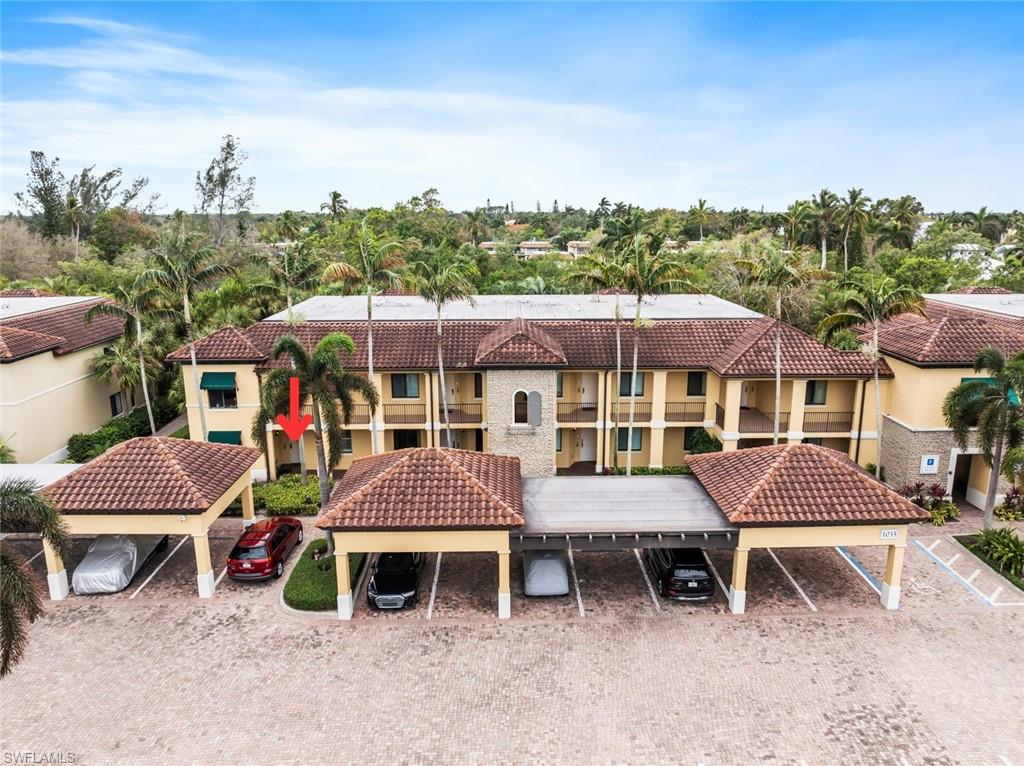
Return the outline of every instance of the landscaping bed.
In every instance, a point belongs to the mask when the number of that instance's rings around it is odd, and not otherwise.
[[[318,560],[313,559],[313,553],[326,551],[327,543],[325,539],[317,539],[309,543],[292,571],[284,588],[283,597],[286,604],[292,608],[305,611],[325,611],[337,609],[337,586],[334,557],[325,557]],[[354,589],[367,557],[362,552],[349,555],[351,584]]]
[[[91,433],[77,433],[70,437],[67,445],[69,461],[76,463],[85,463],[103,453],[111,447],[135,437],[151,435],[148,417],[145,406],[135,408],[126,415],[116,417]],[[152,402],[155,425],[159,429],[175,418],[178,414],[175,408],[164,398],[158,398]]]
[[[1024,542],[1011,529],[994,529],[984,533],[955,536],[956,540],[997,573],[1024,592]]]
[[[282,476],[276,481],[253,485],[254,500],[257,510],[262,510],[269,516],[313,516],[320,513],[319,479],[312,472],[304,483],[299,475],[289,474]]]

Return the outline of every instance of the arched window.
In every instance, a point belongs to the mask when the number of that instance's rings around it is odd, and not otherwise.
[[[519,424],[528,424],[528,393],[520,390],[515,393],[513,402],[514,406],[514,423]]]

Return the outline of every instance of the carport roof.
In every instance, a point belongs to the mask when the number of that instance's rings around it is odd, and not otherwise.
[[[787,444],[689,456],[686,462],[696,477],[732,523],[738,526],[791,526],[908,523],[930,518],[927,513],[878,481],[840,452],[811,444]]]
[[[261,456],[260,449],[208,443],[166,437],[138,437],[118,445],[53,484],[46,490],[61,514],[198,514],[210,509],[236,481],[247,473]]]

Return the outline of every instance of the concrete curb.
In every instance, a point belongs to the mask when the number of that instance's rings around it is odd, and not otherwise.
[[[336,623],[342,622],[338,618],[336,609],[332,609],[315,612],[294,609],[286,604],[283,597],[283,588],[278,596],[278,609],[288,616],[307,621],[314,622],[329,621]]]

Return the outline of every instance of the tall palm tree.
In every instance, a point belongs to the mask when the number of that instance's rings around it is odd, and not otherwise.
[[[997,214],[993,213],[983,206],[976,212],[969,212],[964,214],[964,218],[968,224],[971,230],[988,239],[994,243],[998,243],[1003,230],[1003,222]]]
[[[318,285],[320,273],[320,263],[307,243],[302,242],[281,248],[271,248],[269,252],[256,255],[254,259],[260,265],[265,264],[270,271],[271,281],[284,296],[286,300],[288,322],[293,322],[293,307],[296,293],[301,293],[312,290]]]
[[[773,431],[773,444],[778,444],[781,403],[781,344],[783,295],[813,282],[832,278],[832,273],[821,269],[806,267],[801,256],[795,252],[782,252],[770,239],[759,240],[757,256],[753,259],[744,258],[737,261],[737,266],[747,271],[751,281],[767,288],[773,293],[773,302],[775,309],[775,385]]]
[[[634,296],[636,303],[634,322],[632,371],[630,381],[629,412],[627,436],[627,451],[626,474],[631,476],[632,462],[632,437],[634,428],[639,339],[641,331],[650,327],[653,323],[642,319],[642,306],[644,297],[692,289],[688,270],[675,256],[662,249],[652,255],[651,240],[646,234],[638,234],[624,245],[622,255],[622,287]]]
[[[488,236],[488,229],[486,219],[486,214],[484,210],[478,208],[473,211],[467,212],[465,218],[464,230],[471,240],[473,247],[475,247]]]
[[[838,206],[838,221],[842,228],[843,234],[843,270],[845,274],[849,270],[848,241],[851,233],[864,231],[870,220],[870,212],[868,205],[871,200],[863,192],[862,188],[849,188],[846,197],[840,200]]]
[[[351,337],[343,333],[336,332],[325,335],[310,353],[294,335],[283,335],[273,346],[271,356],[275,361],[286,355],[291,364],[273,369],[264,378],[260,388],[260,406],[252,421],[251,437],[265,452],[267,448],[267,424],[279,413],[288,413],[290,405],[290,377],[299,378],[300,391],[312,399],[314,439],[316,449],[321,507],[326,507],[329,497],[329,465],[333,466],[341,454],[344,425],[351,421],[356,394],[360,394],[368,404],[372,414],[377,410],[379,395],[372,381],[343,369],[340,352],[354,353],[355,345]],[[333,554],[333,536],[327,532],[328,551]],[[324,442],[325,433],[327,438],[326,450]]]
[[[836,195],[827,189],[823,189],[816,195],[812,196],[811,205],[811,211],[820,241],[821,255],[821,261],[820,268],[824,270],[827,266],[827,240],[835,221],[838,211],[838,199]]]
[[[70,228],[71,235],[74,241],[74,253],[76,259],[77,257],[80,238],[81,226],[85,217],[86,210],[78,198],[72,193],[68,193],[66,199],[66,213]]]
[[[209,439],[196,358],[194,331],[191,308],[196,292],[218,278],[232,273],[230,267],[214,260],[216,252],[199,232],[185,230],[181,227],[176,227],[162,238],[160,245],[153,254],[153,264],[139,277],[138,284],[142,287],[155,286],[163,289],[181,301],[186,338],[189,347],[191,367],[203,441]]]
[[[44,612],[41,594],[41,584],[23,557],[7,546],[0,546],[0,677],[6,676],[23,656],[28,640],[27,625],[35,621]],[[65,561],[69,555],[72,544],[64,521],[40,486],[31,480],[9,478],[0,481],[0,513],[5,531],[18,530],[38,530],[43,540]]]
[[[795,250],[798,240],[798,230],[810,213],[811,209],[808,203],[803,201],[797,200],[790,205],[782,216],[782,220],[785,227],[787,248],[791,250]]]
[[[118,342],[95,353],[90,362],[90,367],[100,381],[106,384],[116,383],[119,389],[125,413],[129,409],[127,392],[136,388],[140,384],[144,362],[141,366],[128,339],[122,338]]]
[[[328,201],[320,205],[320,210],[328,212],[332,220],[338,222],[347,210],[348,201],[344,198],[340,192],[335,190],[330,192]]]
[[[984,528],[991,528],[999,476],[1004,466],[1003,455],[1006,448],[1015,454],[1024,440],[1024,431],[1020,422],[1022,413],[1020,400],[1017,394],[1024,382],[1024,352],[1007,363],[1000,349],[988,347],[980,352],[975,361],[975,372],[985,372],[987,378],[964,381],[949,392],[943,401],[943,415],[961,449],[966,450],[971,428],[977,428],[977,443],[981,450],[983,459],[990,468],[984,511]]]
[[[400,270],[408,253],[420,245],[415,239],[378,239],[368,225],[365,217],[362,222],[358,239],[358,253],[354,264],[346,261],[338,261],[327,266],[322,276],[323,283],[342,282],[355,289],[365,291],[367,303],[367,350],[370,381],[374,381],[373,318],[373,295],[380,290],[395,286],[400,280]],[[375,411],[371,411],[371,434],[372,448],[374,455],[380,451]]]
[[[690,208],[688,214],[691,224],[698,225],[699,231],[699,237],[702,242],[704,239],[704,227],[710,223],[713,208],[707,207],[707,200],[699,198],[697,205]]]
[[[472,305],[474,288],[469,278],[474,269],[471,263],[454,259],[450,253],[440,250],[427,259],[414,262],[411,268],[414,286],[421,297],[433,303],[437,311],[436,322],[437,359],[439,369],[441,405],[445,424],[447,443],[449,447],[453,445],[443,357],[443,331],[442,312],[445,305],[451,301],[468,300]]]
[[[285,210],[278,218],[274,225],[276,233],[282,240],[291,242],[297,239],[304,229],[304,223],[300,214],[290,210]]]
[[[879,345],[879,328],[882,323],[901,314],[910,312],[926,317],[923,298],[916,290],[908,286],[899,284],[891,277],[866,273],[857,277],[847,277],[839,286],[845,290],[844,301],[839,311],[825,318],[819,323],[818,332],[826,340],[832,338],[838,331],[858,327],[870,327],[871,339],[862,346],[862,350],[871,362],[873,367],[877,444],[877,457],[875,463],[875,477],[881,479],[882,431],[882,419],[879,374],[879,363],[881,356]]]
[[[603,228],[604,222],[611,212],[612,206],[609,200],[603,196],[596,207],[595,212],[602,230]]]
[[[123,337],[134,340],[136,348],[140,382],[151,431],[155,435],[156,429],[151,400],[149,395],[146,368],[146,353],[142,319],[144,315],[150,320],[163,319],[172,319],[178,316],[177,312],[157,306],[158,290],[152,284],[144,285],[138,277],[129,289],[118,285],[114,291],[114,302],[105,302],[94,305],[85,315],[85,322],[89,325],[99,314],[119,317],[124,321]]]

